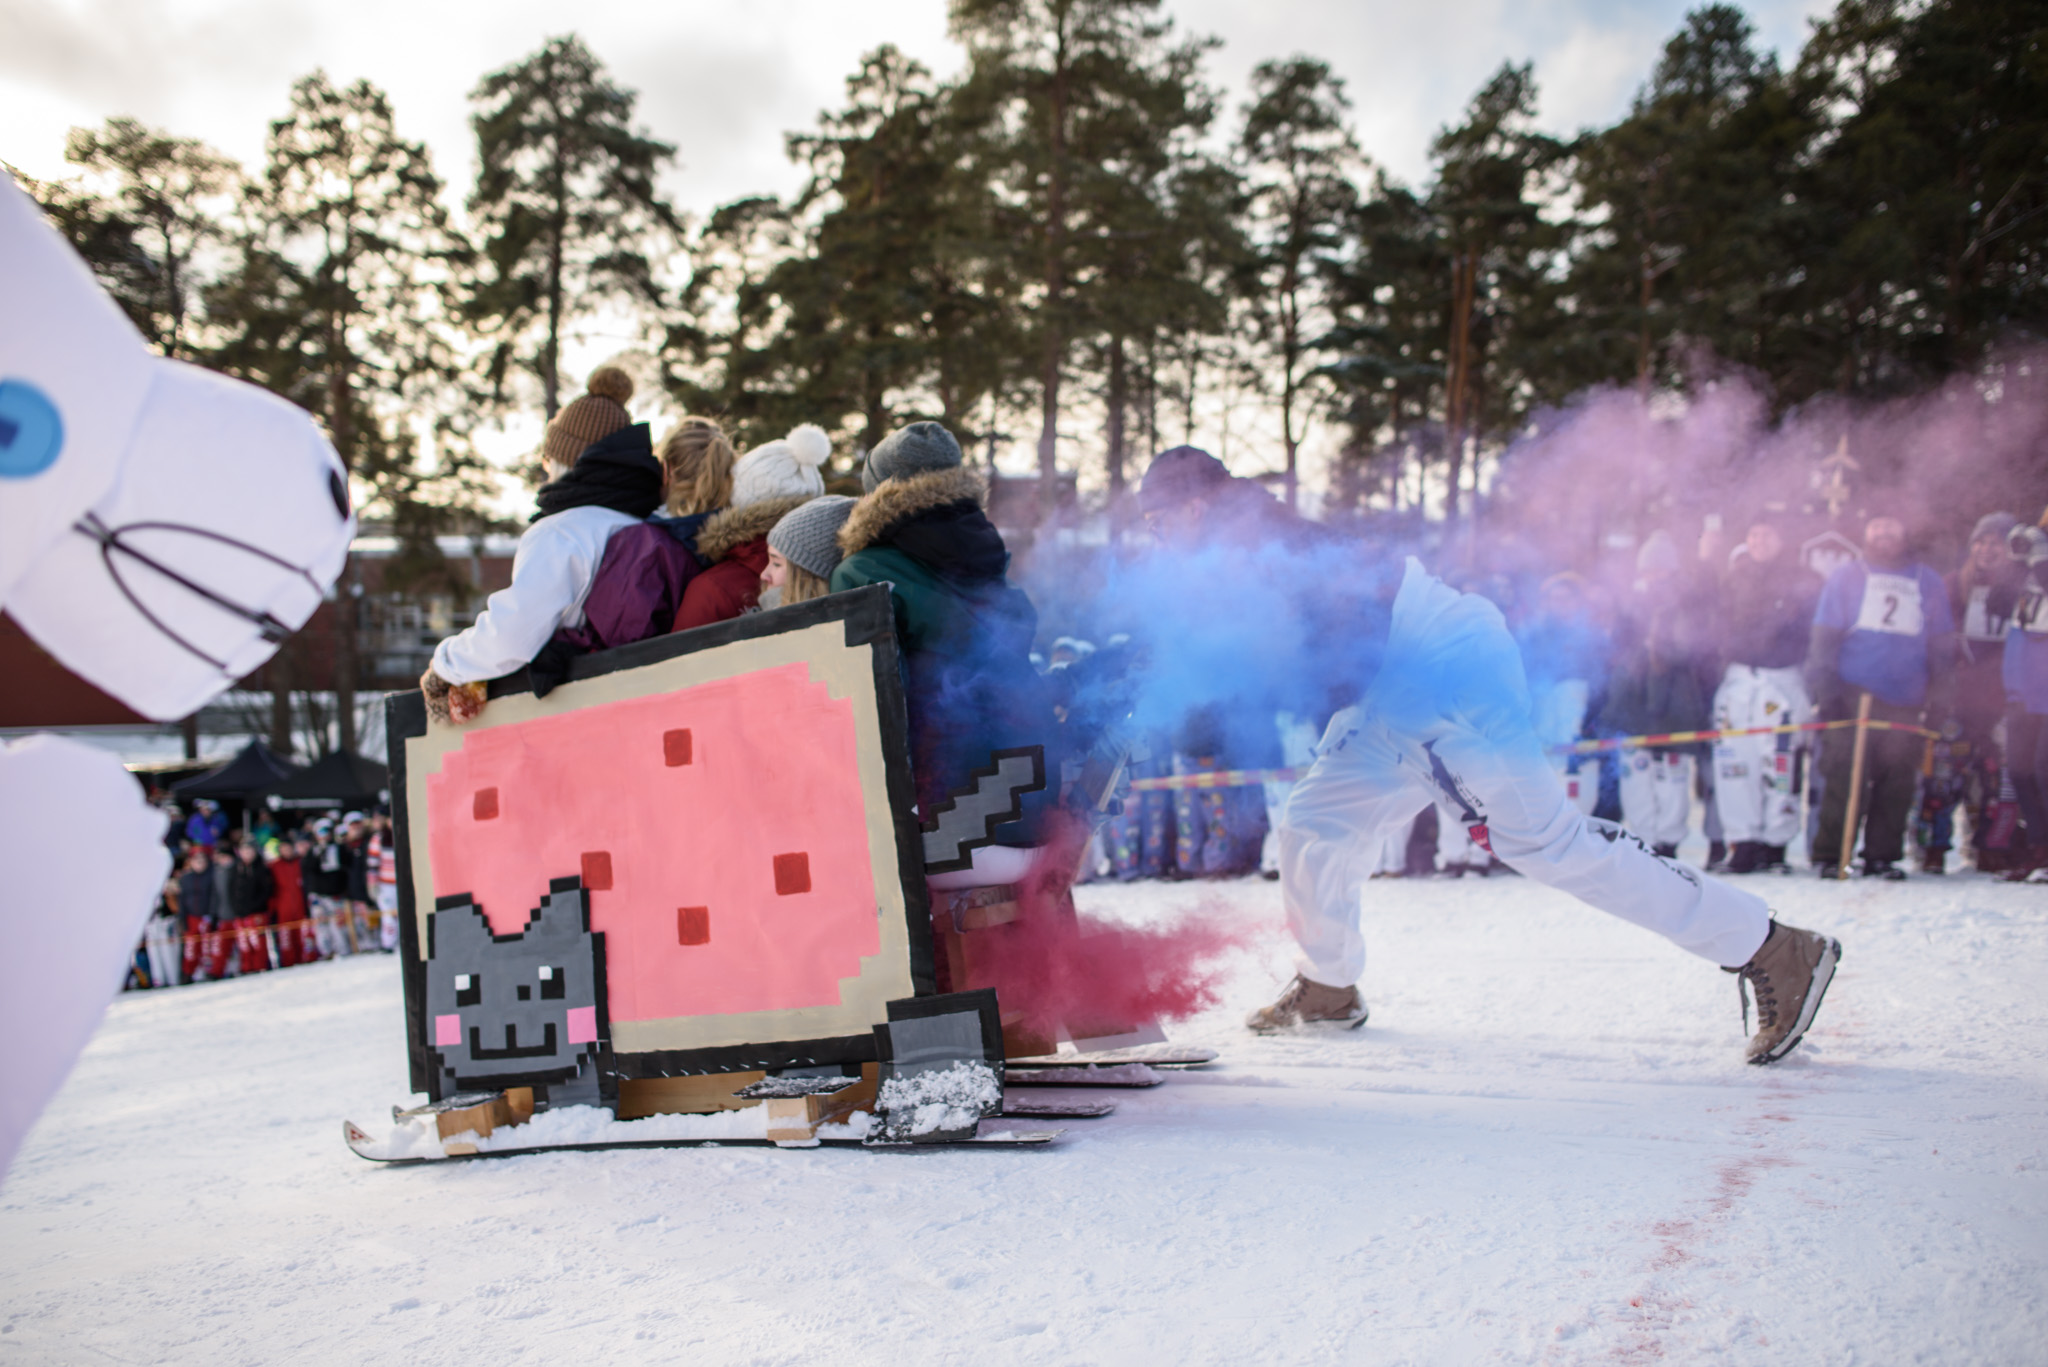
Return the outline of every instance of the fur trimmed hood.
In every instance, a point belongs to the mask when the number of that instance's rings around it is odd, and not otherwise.
[[[782,517],[809,500],[804,496],[765,499],[742,508],[731,508],[715,513],[706,520],[696,537],[696,552],[707,564],[723,561],[737,546],[765,537]]]
[[[842,554],[850,556],[884,539],[886,533],[919,514],[970,501],[978,508],[985,503],[987,488],[983,475],[962,467],[888,480],[861,499],[837,535]]]

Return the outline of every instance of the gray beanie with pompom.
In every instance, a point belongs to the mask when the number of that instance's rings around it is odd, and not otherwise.
[[[961,448],[953,434],[942,424],[932,421],[919,421],[900,428],[884,437],[869,453],[862,469],[863,487],[870,492],[889,479],[960,467],[964,459]]]

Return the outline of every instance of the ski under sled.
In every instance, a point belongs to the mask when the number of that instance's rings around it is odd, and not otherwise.
[[[1167,1072],[1199,1068],[1217,1060],[1218,1054],[1213,1050],[1157,1044],[1136,1047],[1007,1058],[1004,1064],[1005,1087],[1150,1088],[1165,1081]]]
[[[973,1137],[930,1142],[896,1141],[879,1138],[817,1137],[807,1140],[775,1140],[757,1136],[691,1137],[571,1141],[486,1147],[463,1141],[438,1141],[439,1152],[396,1152],[352,1122],[344,1121],[344,1138],[353,1153],[366,1160],[390,1166],[406,1166],[475,1159],[516,1157],[565,1152],[603,1152],[617,1150],[743,1147],[870,1149],[901,1152],[966,1148],[1035,1148],[1047,1146],[1064,1134],[1064,1130],[1007,1130],[983,1121]]]

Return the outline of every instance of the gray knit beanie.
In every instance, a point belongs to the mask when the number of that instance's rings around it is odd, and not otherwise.
[[[963,463],[963,453],[954,435],[939,422],[919,421],[898,429],[882,439],[868,455],[862,470],[863,487],[870,492],[889,479],[960,467]]]
[[[2001,511],[1987,514],[1978,520],[1970,536],[1970,544],[1987,538],[2005,541],[2010,531],[2020,520],[2015,515]]]
[[[768,533],[768,545],[791,563],[822,579],[828,579],[841,558],[836,532],[847,520],[857,500],[848,496],[826,495],[808,501],[783,516]]]

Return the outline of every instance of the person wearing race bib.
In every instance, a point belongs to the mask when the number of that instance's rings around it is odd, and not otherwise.
[[[2007,754],[2026,829],[2027,844],[2006,876],[2031,882],[2048,881],[2048,777],[2048,534],[2041,526],[2014,526],[2008,537],[2012,555],[2026,567],[2026,575],[2011,614],[2002,665],[2004,683],[2008,697]]]
[[[1878,516],[1867,522],[1863,560],[1839,567],[1824,585],[1814,617],[1806,672],[1823,720],[1854,720],[1863,694],[1871,696],[1870,719],[1919,728],[1933,688],[1945,682],[1956,655],[1956,633],[1945,584],[1935,570],[1908,557],[1904,525],[1896,517]],[[1925,738],[1912,730],[1872,730],[1867,734],[1860,812],[1863,872],[1893,881],[1906,877],[1899,865]],[[1824,733],[1821,752],[1822,799],[1819,827],[1812,859],[1822,878],[1836,876],[1847,818],[1856,728],[1842,727]]]
[[[1941,728],[1955,735],[1950,747],[1957,752],[1955,804],[1967,811],[1974,866],[1981,872],[1997,872],[2009,865],[2015,845],[2010,801],[2000,799],[2004,760],[1997,731],[2007,709],[2002,670],[2008,623],[2026,576],[2025,565],[2010,552],[2006,538],[2019,520],[2009,512],[1991,512],[1975,523],[1964,563],[1948,577],[1949,601],[1960,631],[1961,657],[1956,671],[1952,723]],[[1938,867],[1939,851],[1952,841],[1953,815],[1924,802],[1933,841],[1923,840],[1923,857],[1932,872]]]

